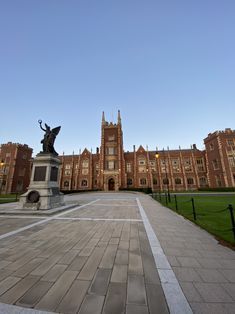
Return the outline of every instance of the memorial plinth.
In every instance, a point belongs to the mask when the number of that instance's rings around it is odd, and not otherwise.
[[[64,204],[64,195],[60,192],[59,187],[59,167],[61,163],[59,158],[56,155],[48,153],[39,153],[35,158],[33,162],[30,184],[28,190],[25,194],[21,195],[20,201],[20,205],[22,209],[39,210],[45,210],[65,205]]]

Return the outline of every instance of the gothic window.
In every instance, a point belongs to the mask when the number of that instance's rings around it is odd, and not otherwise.
[[[82,179],[81,186],[86,187],[88,186],[88,181],[84,179],[83,181]]]
[[[115,162],[113,161],[108,161],[108,169],[110,170],[114,170],[115,168]]]
[[[115,139],[115,135],[112,135],[108,137],[108,141],[114,141]]]
[[[207,181],[205,177],[200,177],[199,180],[200,186],[206,186],[207,185]]]
[[[229,163],[231,167],[235,167],[235,156],[231,155],[228,156]]]
[[[202,158],[198,159],[196,161],[198,171],[205,171],[204,167],[204,163]]]
[[[87,169],[89,168],[86,168],[82,169],[82,174],[84,175],[88,175],[89,170]]]
[[[161,168],[161,172],[168,172],[168,164],[167,160],[164,159],[160,161]]]
[[[152,171],[156,171],[156,165],[155,161],[150,161],[150,167]]]
[[[64,174],[66,175],[64,176],[68,176],[72,173],[71,172],[70,170],[65,170]]]
[[[219,168],[219,164],[217,159],[214,159],[212,162],[214,170],[218,170]]]
[[[220,176],[216,175],[218,176],[215,176],[216,182],[217,187],[221,187],[222,185],[221,179]]]
[[[158,181],[156,177],[153,177],[153,184],[156,185],[158,184]]]
[[[69,187],[69,181],[64,181],[64,187]]]
[[[107,150],[107,154],[110,155],[114,155],[115,153],[115,147],[108,147]]]
[[[126,166],[128,174],[129,173],[131,172],[131,163],[127,163]]]
[[[140,181],[140,185],[146,185],[147,183],[147,182],[146,178],[141,178]]]
[[[138,162],[140,164],[138,165],[142,165],[141,166],[146,164],[146,159],[144,158],[140,158]]]
[[[131,178],[128,178],[127,180],[127,184],[128,186],[133,184],[133,182]]]
[[[178,158],[174,158],[173,160],[172,158],[172,164],[173,172],[179,172],[180,171],[179,160]]]
[[[168,185],[169,183],[169,179],[167,178],[163,178],[163,183],[164,185]]]
[[[194,184],[194,179],[192,177],[188,177],[190,178],[187,178],[187,183],[190,185]]]
[[[181,185],[182,183],[181,178],[175,178],[175,184],[177,185]]]
[[[232,146],[234,145],[234,143],[233,139],[228,139],[227,141],[227,145]]]
[[[71,165],[70,164],[66,164],[65,167],[66,170],[71,169]]]
[[[184,165],[185,171],[189,171],[188,172],[192,171],[191,161],[190,158],[184,158]]]
[[[210,143],[209,146],[210,151],[214,150],[214,144],[212,143]]]
[[[22,180],[18,180],[17,183],[16,191],[17,189],[17,191],[21,191],[23,187],[23,181]]]
[[[139,167],[138,170],[139,168],[139,173],[146,173],[146,166],[139,166]]]
[[[99,172],[99,163],[96,163],[95,166],[95,173],[98,174]]]
[[[88,168],[89,166],[89,161],[87,160],[83,160],[82,163],[82,167],[84,168]]]

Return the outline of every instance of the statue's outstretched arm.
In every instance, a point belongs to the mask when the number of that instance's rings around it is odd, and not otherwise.
[[[42,127],[42,120],[38,120],[40,127],[45,133],[46,131],[47,130]]]

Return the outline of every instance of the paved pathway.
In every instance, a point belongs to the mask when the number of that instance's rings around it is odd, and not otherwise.
[[[216,240],[201,229],[152,200],[149,196],[137,193],[80,193],[82,194],[66,196],[70,202],[79,202],[80,206],[50,217],[40,217],[0,216],[0,313],[44,313],[42,311],[62,313],[108,313],[112,314],[127,313],[203,313],[235,313],[235,252],[218,244]]]

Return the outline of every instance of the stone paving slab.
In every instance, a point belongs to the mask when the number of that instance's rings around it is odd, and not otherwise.
[[[21,215],[43,216],[49,216],[68,210],[75,207],[79,206],[79,204],[77,203],[70,204],[66,204],[60,207],[53,208],[46,210],[33,210],[27,209],[27,210],[19,208],[18,205],[19,207],[18,203],[13,203],[13,204],[10,208],[9,204],[7,207],[5,204],[0,204],[0,215],[15,215],[23,216]]]
[[[120,200],[111,198],[98,199],[93,203],[86,206],[74,208],[69,212],[64,212],[49,218],[42,218],[38,223],[30,218],[20,219],[9,219],[8,226],[4,231],[10,233],[0,240],[0,257],[2,269],[8,271],[5,277],[0,278],[0,302],[38,310],[65,313],[130,313],[135,310],[141,313],[140,311],[154,313],[157,299],[160,308],[168,312],[165,298],[154,263],[153,256],[135,197],[125,199],[125,193]],[[154,295],[153,284],[147,287],[147,283],[156,283],[160,293]],[[27,226],[28,220],[29,229],[22,229],[21,226]],[[4,224],[4,216],[1,220]]]
[[[27,313],[31,311],[47,311],[57,313],[106,313],[110,314],[121,313],[194,313],[234,313],[235,305],[235,284],[234,280],[235,254],[231,249],[222,246],[209,234],[156,202],[146,195],[138,193],[81,193],[81,194],[69,196],[70,202],[76,202],[82,205],[63,212],[57,213],[50,217],[33,218],[28,216],[19,218],[0,217],[0,263],[0,314],[3,307],[6,313]]]
[[[234,313],[235,307],[234,297],[235,293],[234,273],[235,265],[235,252],[227,247],[220,245],[215,238],[202,229],[158,203],[149,197],[143,196],[139,198],[141,203],[145,210],[146,214],[151,222],[151,225],[158,239],[170,265],[191,308],[194,313],[206,314],[217,313]]]

